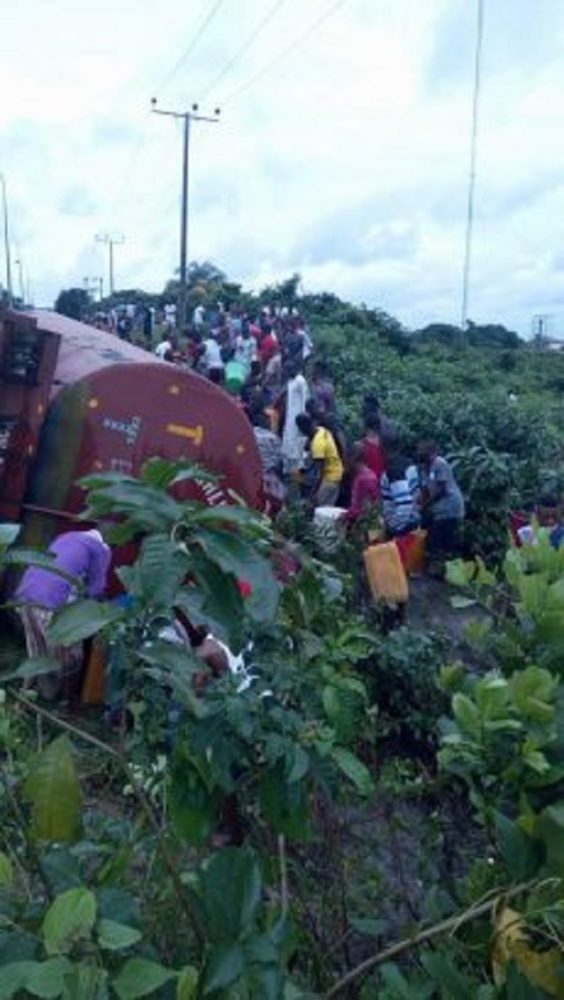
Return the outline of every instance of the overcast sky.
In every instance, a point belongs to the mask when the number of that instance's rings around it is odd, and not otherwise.
[[[301,0],[5,0],[0,6],[0,167],[7,179],[14,236],[38,305],[50,304],[59,289],[108,271],[96,232],[124,233],[127,242],[116,250],[117,286],[160,290],[177,265],[181,135],[177,122],[149,114],[149,99],[156,94],[161,107],[182,109],[199,100],[203,111],[222,106],[220,125],[194,124],[191,157],[190,259],[211,259],[233,278],[253,287],[300,270],[306,290],[329,290],[354,301],[382,307],[409,326],[459,319],[468,173],[476,11],[474,0]],[[469,315],[476,321],[502,321],[528,335],[533,314],[552,314],[554,332],[564,334],[564,245],[564,3],[560,0],[486,0],[475,235]],[[250,47],[210,92],[210,85],[261,22],[265,24]],[[173,71],[211,9],[218,8],[191,54]],[[276,58],[327,12],[331,12],[287,57]]]

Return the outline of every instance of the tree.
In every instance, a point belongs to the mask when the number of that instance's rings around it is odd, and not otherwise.
[[[87,313],[90,307],[90,297],[86,289],[73,287],[69,289],[62,290],[59,294],[54,305],[55,311],[61,314],[80,321]]]

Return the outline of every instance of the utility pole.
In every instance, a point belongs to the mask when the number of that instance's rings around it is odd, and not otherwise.
[[[20,296],[22,302],[25,303],[25,288],[23,272],[23,263],[20,257],[13,262],[18,269]]]
[[[6,280],[6,288],[9,304],[12,303],[12,282],[11,257],[9,231],[9,221],[6,183],[4,175],[0,173],[0,182],[2,189],[3,217],[4,242],[5,254]]]
[[[475,55],[472,120],[470,163],[464,260],[461,313],[461,328],[464,334],[468,324],[468,304],[473,235],[477,153],[481,79],[481,71],[484,25],[484,18],[485,0],[477,0],[477,31]]]
[[[152,98],[152,113],[183,120],[183,154],[181,196],[180,256],[179,273],[179,292],[177,308],[177,327],[182,331],[186,324],[188,249],[189,215],[189,158],[191,121],[201,121],[215,123],[219,122],[220,108],[215,108],[213,117],[198,114],[199,108],[198,104],[193,104],[190,111],[179,112],[168,110],[161,110],[156,107],[157,99]]]
[[[122,245],[124,243],[125,239],[123,235],[112,235],[105,233],[96,235],[96,240],[107,245],[108,246],[109,260],[109,294],[113,296],[114,290],[114,246]]]

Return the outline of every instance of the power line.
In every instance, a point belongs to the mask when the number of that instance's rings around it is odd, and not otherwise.
[[[481,71],[484,25],[485,0],[478,0],[477,17],[477,32],[475,58],[473,97],[469,182],[463,275],[461,314],[461,329],[465,331],[468,321],[468,304],[474,219],[474,208],[476,177],[478,134],[481,82]]]
[[[181,67],[191,55],[213,19],[225,0],[215,0],[199,25],[188,46],[156,90],[155,95],[158,96],[168,85]],[[117,209],[121,204],[125,189],[129,185],[131,172],[139,160],[148,138],[147,126],[143,125],[127,159],[121,180],[117,189],[117,193],[112,204],[111,216],[115,215]]]
[[[204,100],[225,77],[239,60],[249,49],[265,28],[275,16],[286,0],[276,0],[273,4],[251,32],[244,42],[228,61],[221,71],[215,77],[203,93],[200,99]]]
[[[234,91],[222,102],[222,104],[229,103],[246,92],[252,87],[267,73],[276,65],[290,55],[310,37],[319,27],[342,7],[348,0],[337,0],[330,7],[316,18],[299,36],[286,46],[266,64],[260,69],[253,76]]]
[[[211,6],[187,47],[159,87],[155,93],[157,97],[161,94],[163,90],[167,87],[178,71],[194,51],[198,43],[225,0],[214,0]]]

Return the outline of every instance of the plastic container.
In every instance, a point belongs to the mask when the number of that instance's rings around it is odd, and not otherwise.
[[[228,391],[235,395],[239,394],[246,380],[248,372],[244,364],[236,361],[229,361],[226,366],[225,371],[225,385]]]
[[[407,578],[396,543],[392,542],[370,546],[365,550],[363,556],[369,584],[375,602],[385,602],[391,604],[405,604],[409,597],[409,590]]]
[[[329,554],[336,551],[340,545],[346,533],[346,525],[342,518],[346,512],[344,508],[327,506],[315,508],[313,524],[314,528],[314,536],[317,547],[322,553]]]
[[[408,576],[414,574],[421,574],[424,568],[425,548],[427,533],[424,529],[418,529],[396,539],[396,542],[405,571]]]
[[[92,705],[101,705],[105,703],[106,680],[106,651],[103,645],[93,641],[86,665],[85,674],[81,695],[81,699],[82,703]]]

